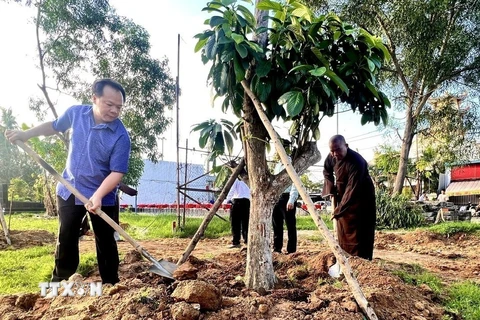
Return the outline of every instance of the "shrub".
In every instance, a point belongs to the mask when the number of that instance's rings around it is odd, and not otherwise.
[[[377,217],[377,228],[382,229],[388,229],[411,228],[419,226],[424,223],[424,217],[421,208],[412,202],[404,195],[397,195],[393,196],[382,190],[377,190],[376,195]]]

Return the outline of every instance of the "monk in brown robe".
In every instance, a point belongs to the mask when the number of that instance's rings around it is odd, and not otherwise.
[[[375,192],[373,183],[368,171],[368,164],[362,156],[353,150],[349,149],[344,137],[340,135],[335,135],[330,139],[329,144],[330,152],[325,161],[324,166],[324,188],[322,194],[325,196],[330,195],[336,198],[337,204],[332,217],[337,226],[337,234],[340,247],[349,254],[371,260],[373,256],[374,237],[375,229],[376,215]]]

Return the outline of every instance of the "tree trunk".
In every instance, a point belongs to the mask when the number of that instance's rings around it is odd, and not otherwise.
[[[400,157],[399,166],[396,177],[394,185],[393,194],[401,194],[403,189],[404,183],[405,178],[407,174],[407,169],[409,154],[411,148],[414,135],[414,131],[412,111],[412,105],[410,105],[407,112],[406,121],[403,138],[401,151],[400,152]]]
[[[56,191],[55,193],[56,184],[54,179],[49,178],[47,174],[45,172],[45,180],[44,189],[45,187],[44,196],[44,205],[46,210],[46,214],[49,216],[56,216],[58,215],[56,205]]]
[[[272,216],[273,207],[282,190],[272,190],[271,177],[266,160],[266,148],[265,144],[267,133],[250,100],[245,93],[244,107],[245,131],[246,137],[252,137],[246,139],[247,153],[247,165],[249,177],[251,194],[249,227],[245,283],[247,287],[256,290],[267,290],[272,289],[276,281],[272,260],[271,244]]]
[[[262,290],[268,290],[272,288],[276,282],[272,259],[271,243],[272,221],[272,212],[275,201],[271,194],[265,194],[262,190],[258,188],[252,188],[249,228],[247,256],[245,280],[246,287],[259,291]]]

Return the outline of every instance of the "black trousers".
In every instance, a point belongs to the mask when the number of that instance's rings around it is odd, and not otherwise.
[[[51,282],[59,282],[67,279],[76,272],[79,262],[79,246],[78,231],[86,211],[84,205],[75,205],[75,198],[72,194],[66,201],[57,196],[59,223],[59,231],[55,254],[55,267],[52,274]],[[119,282],[118,273],[119,260],[117,244],[113,236],[114,229],[109,226],[103,219],[94,214],[90,214],[95,238],[97,259],[100,275],[103,283],[109,283],[114,284]],[[102,210],[112,219],[117,210],[117,206],[102,206]]]
[[[230,217],[232,236],[233,236],[232,243],[234,245],[239,245],[242,236],[245,244],[248,240],[248,230],[249,218],[250,204],[250,200],[246,198],[242,198],[238,199],[232,199],[232,206],[230,210]]]
[[[294,203],[294,208],[290,210],[286,209],[289,197],[289,193],[284,193],[274,207],[272,215],[272,220],[274,236],[273,247],[274,247],[274,251],[281,252],[283,245],[283,235],[284,221],[287,228],[288,239],[287,244],[287,252],[292,253],[296,252],[297,242],[296,217],[295,218],[296,208],[296,203]]]

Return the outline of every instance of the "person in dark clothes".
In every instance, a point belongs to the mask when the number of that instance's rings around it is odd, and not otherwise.
[[[368,164],[362,156],[353,150],[349,149],[344,137],[340,135],[335,135],[329,141],[330,154],[327,157],[324,164],[324,176],[325,180],[322,195],[327,196],[334,196],[337,200],[337,205],[333,213],[334,222],[337,226],[337,236],[340,247],[349,254],[371,260],[373,256],[374,239],[376,218],[376,213],[375,192],[373,183],[368,171]]]
[[[82,219],[85,215],[85,209],[93,213],[99,208],[112,218],[117,210],[116,201],[117,188],[122,178],[127,171],[130,153],[130,139],[127,131],[119,118],[125,99],[125,91],[119,83],[110,79],[102,79],[94,82],[92,87],[93,105],[76,105],[69,108],[56,120],[44,123],[25,131],[19,130],[7,130],[5,135],[12,143],[17,140],[26,141],[32,137],[43,136],[49,136],[71,129],[71,137],[68,152],[66,167],[62,176],[90,201],[85,205],[78,199],[62,184],[57,184],[57,201],[59,221],[59,231],[55,255],[55,265],[52,275],[51,282],[58,282],[66,280],[76,272],[79,262],[79,251],[78,234]],[[95,214],[90,214],[94,231],[98,266],[102,282],[114,284],[119,282],[118,273],[119,260],[117,244],[113,236],[114,230],[101,218]]]
[[[299,194],[294,184],[293,184],[284,191],[275,205],[272,214],[272,221],[274,237],[273,244],[273,251],[281,254],[283,245],[284,223],[286,224],[288,237],[287,244],[287,252],[288,254],[296,252],[297,244],[296,214],[296,203]],[[274,174],[278,174],[284,167],[280,161],[275,167]]]
[[[248,242],[248,226],[249,222],[250,200],[250,189],[242,180],[236,179],[229,192],[224,202],[231,202],[232,204],[230,211],[230,217],[232,236],[232,243],[228,248],[238,248],[241,246],[240,241],[242,236],[245,244]]]

